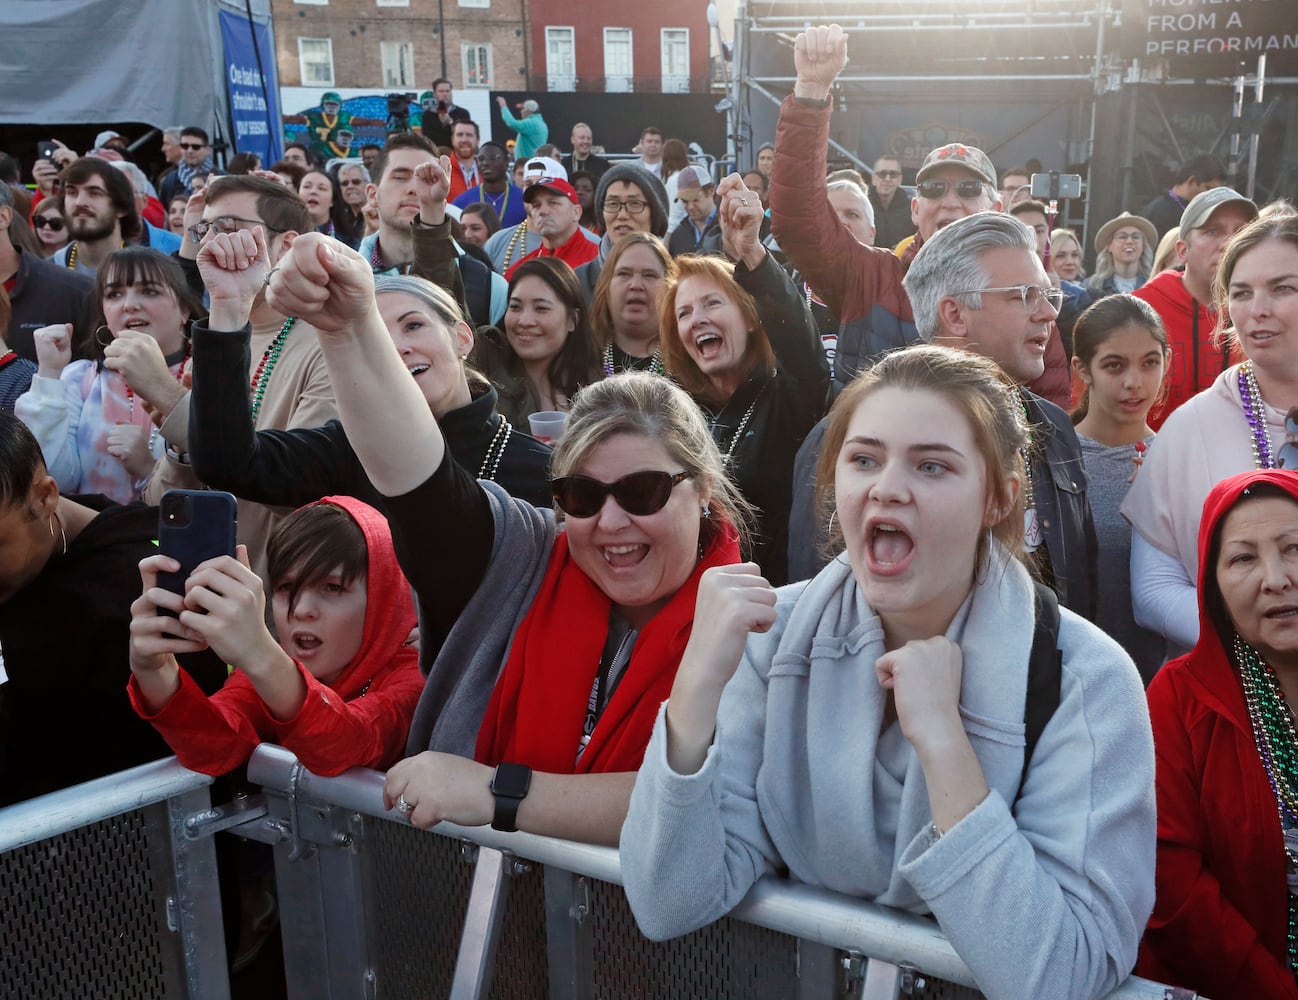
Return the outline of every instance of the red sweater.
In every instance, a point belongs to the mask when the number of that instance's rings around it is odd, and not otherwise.
[[[574,270],[581,265],[596,258],[599,252],[599,243],[591,241],[579,227],[567,241],[554,249],[547,248],[544,244],[520,258],[505,273],[506,279],[511,279],[515,270],[525,261],[540,257],[555,257],[565,262]]]
[[[366,612],[361,649],[331,688],[317,680],[300,663],[296,666],[307,687],[307,697],[297,716],[280,722],[271,716],[246,674],[236,668],[221,690],[208,699],[184,670],[180,670],[181,687],[155,715],[147,712],[134,676],[127,687],[134,709],[155,727],[187,768],[213,775],[223,774],[244,763],[262,740],[280,744],[293,751],[312,773],[332,776],[356,766],[384,769],[402,757],[415,704],[424,686],[415,646],[402,645],[417,621],[409,587],[397,564],[386,519],[368,505],[349,497],[330,497],[325,500],[345,508],[363,529],[369,549]]]
[[[1155,909],[1144,934],[1136,974],[1186,988],[1218,1000],[1257,998],[1298,1000],[1298,986],[1287,964],[1287,891],[1283,839],[1277,804],[1257,751],[1240,682],[1226,654],[1214,623],[1204,610],[1201,590],[1201,638],[1193,651],[1161,668],[1147,690],[1155,743],[1158,832]],[[1215,581],[1215,568],[1203,566],[1210,536],[1246,486],[1261,481],[1278,484],[1298,500],[1298,484],[1291,473],[1266,471],[1247,473],[1223,481],[1208,495],[1200,538],[1201,581]]]

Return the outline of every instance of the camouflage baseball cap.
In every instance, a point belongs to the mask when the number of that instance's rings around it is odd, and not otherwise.
[[[995,169],[989,157],[980,148],[956,142],[944,145],[932,150],[925,158],[916,176],[916,183],[922,182],[938,168],[947,165],[961,166],[986,183],[995,186],[997,182]]]

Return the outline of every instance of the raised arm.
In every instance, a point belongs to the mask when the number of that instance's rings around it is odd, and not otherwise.
[[[269,279],[267,302],[280,313],[297,317],[316,328],[346,433],[371,482],[385,497],[406,494],[429,478],[441,462],[445,449],[443,437],[423,396],[397,353],[376,306],[372,271],[367,261],[354,251],[320,234],[311,233],[298,236]]]
[[[761,242],[760,232],[763,215],[756,193],[749,190],[737,174],[730,174],[719,183],[718,191],[722,198],[719,213],[724,248],[727,256],[736,263],[735,280],[754,298],[758,314],[776,356],[780,371],[805,385],[809,393],[818,391],[822,402],[829,390],[830,378],[828,364],[810,308],[785,271],[779,267]]]
[[[909,304],[900,290],[901,264],[889,250],[859,244],[837,218],[826,196],[827,145],[830,113],[828,98],[834,80],[847,62],[847,38],[837,26],[813,28],[799,35],[795,44],[796,81],[794,91],[781,107],[770,195],[772,230],[781,248],[834,313],[846,322],[865,316],[876,304],[910,321]]]

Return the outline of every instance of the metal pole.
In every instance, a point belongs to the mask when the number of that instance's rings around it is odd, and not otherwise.
[[[1262,124],[1262,108],[1266,68],[1266,54],[1264,53],[1258,57],[1257,76],[1255,90],[1255,106],[1257,114],[1251,128],[1248,175],[1246,192],[1246,196],[1251,199],[1254,197],[1258,156],[1260,140],[1260,131]]]
[[[440,49],[440,55],[441,77],[448,78],[447,54],[446,50],[444,4],[444,0],[438,0],[438,18]]]
[[[1241,74],[1235,78],[1231,125],[1230,150],[1227,172],[1230,186],[1236,189],[1240,163],[1240,156],[1242,141],[1242,118],[1245,89],[1245,77]]]

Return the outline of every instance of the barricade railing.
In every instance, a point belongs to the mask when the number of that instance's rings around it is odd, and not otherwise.
[[[135,997],[229,1000],[229,981],[215,855],[211,838],[193,834],[186,822],[210,812],[209,778],[165,759],[18,804],[0,810],[0,996],[39,1000],[74,997],[83,1000]]]
[[[530,835],[443,824],[426,833],[382,806],[382,773],[357,769],[335,778],[316,777],[283,748],[262,746],[249,764],[249,778],[265,792],[213,807],[207,777],[186,770],[173,760],[157,762],[0,810],[0,996],[104,998],[128,996],[229,1000],[229,979],[212,834],[225,830],[274,846],[286,980],[290,998],[504,997],[584,1000],[589,997],[859,997],[870,1000],[909,996],[953,1000],[978,997],[968,970],[932,921],[826,891],[770,879],[762,880],[730,916],[670,942],[651,942],[638,932],[622,891],[617,851]],[[1185,1000],[1193,994],[1132,977],[1109,996],[1113,1000]]]
[[[330,779],[310,774],[284,749],[263,744],[249,764],[249,779],[263,788],[270,819],[257,827],[276,843],[276,869],[290,998],[422,996],[582,999],[595,996],[820,997],[977,997],[970,972],[932,921],[870,903],[770,878],[760,881],[729,917],[670,942],[652,942],[640,935],[623,895],[617,850],[529,835],[441,824],[431,832],[419,831],[382,803],[383,774],[358,769]],[[1110,994],[1110,1000],[1185,1000],[1194,994],[1133,977]]]

